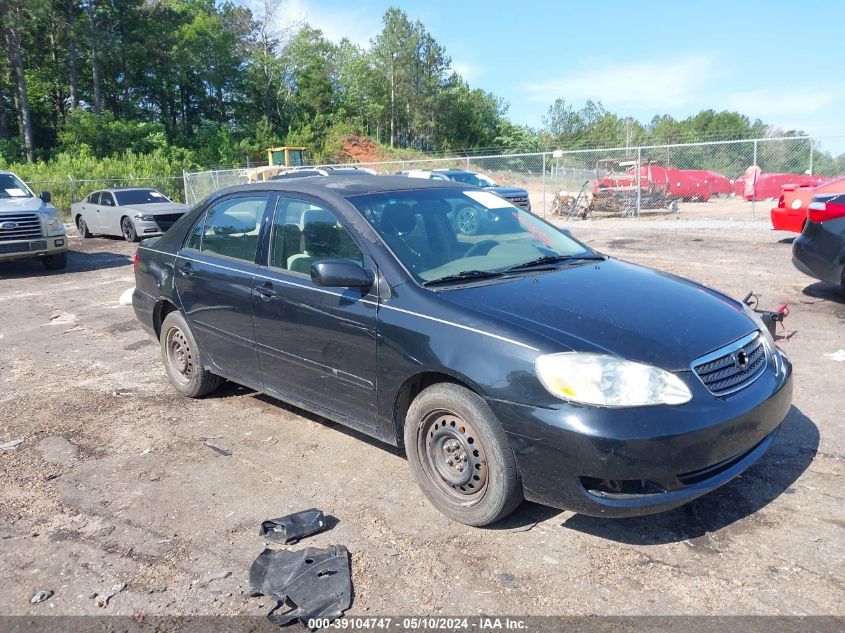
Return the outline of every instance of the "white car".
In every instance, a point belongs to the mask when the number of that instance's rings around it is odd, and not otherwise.
[[[189,210],[189,205],[174,203],[163,194],[154,189],[144,188],[120,188],[95,191],[79,202],[72,204],[71,213],[74,222],[82,237],[87,238],[95,234],[121,236],[128,241],[135,242],[141,239],[162,234]]]

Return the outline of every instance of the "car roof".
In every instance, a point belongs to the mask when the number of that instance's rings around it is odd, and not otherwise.
[[[468,170],[452,169],[436,169],[432,172],[448,175],[465,174],[479,175],[480,173]]]
[[[98,191],[119,192],[130,191],[139,191],[137,190],[146,191],[156,191],[156,189],[152,187],[118,187],[116,188],[112,188],[97,190]]]
[[[277,180],[233,186],[219,191],[220,195],[237,192],[264,191],[284,191],[315,195],[328,194],[342,197],[365,194],[426,189],[465,189],[468,185],[451,181],[444,181],[417,179],[400,176],[380,176],[349,174],[331,176],[330,178],[315,176]]]

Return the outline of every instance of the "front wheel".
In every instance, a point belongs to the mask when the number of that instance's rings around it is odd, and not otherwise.
[[[163,360],[169,379],[178,392],[187,397],[198,398],[214,391],[221,384],[222,379],[204,368],[202,354],[184,318],[180,313],[174,311],[167,315],[161,327],[160,341]]]
[[[124,217],[121,221],[121,229],[125,240],[129,242],[138,242],[139,240],[136,230],[132,221],[129,217]]]
[[[47,270],[61,270],[66,268],[67,264],[67,251],[57,254],[45,256],[41,259],[42,263]]]
[[[425,389],[414,399],[407,413],[404,431],[405,448],[412,473],[425,496],[441,512],[455,521],[472,526],[483,526],[496,522],[511,513],[523,500],[521,478],[512,449],[501,425],[484,400],[473,392],[459,385],[441,382]]]

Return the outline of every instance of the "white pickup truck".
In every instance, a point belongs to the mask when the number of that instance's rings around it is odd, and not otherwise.
[[[39,258],[45,267],[50,270],[65,269],[67,262],[67,238],[63,224],[56,208],[51,203],[51,196],[49,192],[43,192],[37,197],[20,178],[10,172],[0,171],[0,262],[20,259]]]

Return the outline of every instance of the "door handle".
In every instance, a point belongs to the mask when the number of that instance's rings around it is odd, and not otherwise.
[[[187,277],[193,275],[195,271],[189,261],[188,262],[180,263],[176,265],[176,269],[183,275]]]
[[[268,300],[276,296],[277,292],[273,286],[270,282],[266,282],[260,286],[256,286],[255,290],[264,300]]]

